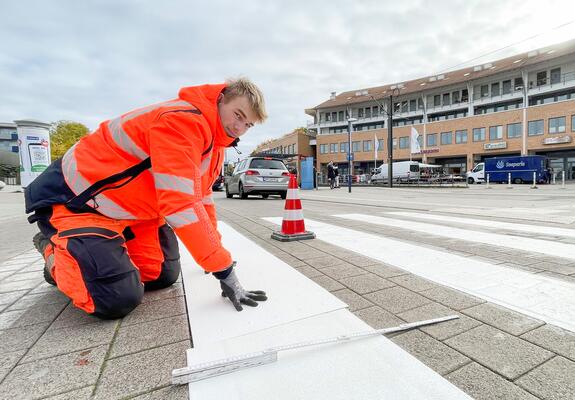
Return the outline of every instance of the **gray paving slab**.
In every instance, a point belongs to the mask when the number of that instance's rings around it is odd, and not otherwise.
[[[363,275],[348,277],[339,279],[339,281],[355,292],[359,294],[364,294],[369,293],[386,288],[395,286],[395,283],[391,282],[388,280],[377,275],[370,273],[365,273],[365,270]]]
[[[521,338],[560,355],[575,361],[575,333],[552,325],[545,325],[521,335]]]
[[[324,275],[320,271],[308,265],[303,265],[305,266],[296,267],[295,269],[299,272],[306,276],[306,277],[311,278]]]
[[[41,336],[46,331],[50,324],[50,321],[47,321],[34,325],[30,325],[18,328],[4,330],[0,331],[0,354],[3,352],[8,352],[23,349],[27,349],[33,345]]]
[[[14,399],[18,398],[37,399],[67,392],[95,384],[105,357],[107,345],[92,349],[29,363],[16,366],[0,385],[0,399]]]
[[[65,308],[65,304],[41,304],[34,307],[22,310],[9,311],[5,311],[0,314],[0,329],[16,328],[19,327],[36,324],[46,321],[53,321],[58,315]]]
[[[384,289],[371,293],[366,294],[365,298],[380,306],[390,312],[397,314],[423,305],[431,302],[432,301],[416,293],[395,285],[395,287]]]
[[[387,278],[392,282],[398,285],[408,289],[412,291],[418,292],[430,289],[436,287],[437,285],[436,283],[412,274],[403,275]]]
[[[307,261],[308,264],[313,267],[319,269],[335,266],[336,265],[345,263],[345,261],[338,258],[327,253],[324,253],[324,256],[320,258],[316,258],[308,260]]]
[[[343,278],[361,275],[366,273],[366,271],[354,265],[348,263],[339,264],[334,266],[322,268],[321,271],[324,274],[334,279],[339,280]]]
[[[132,398],[134,400],[188,400],[188,389],[187,385],[180,385],[176,386],[170,386],[139,396]]]
[[[3,283],[12,282],[31,280],[39,280],[43,279],[43,277],[41,273],[37,271],[30,271],[26,270],[24,271],[20,271],[12,273],[9,277],[7,277],[2,281]]]
[[[316,276],[309,278],[312,280],[328,291],[333,291],[340,290],[345,288],[346,287],[339,282],[329,277],[324,275],[319,275],[321,276]]]
[[[7,352],[0,352],[0,383],[2,381],[19,361],[26,352],[23,348],[22,350]]]
[[[422,332],[417,330],[413,330],[396,336],[390,339],[395,343],[404,349],[438,373],[444,375],[449,373],[457,369],[470,362],[469,358],[450,348],[441,342]]]
[[[32,347],[21,363],[29,362],[88,349],[102,345],[109,345],[111,342],[119,322],[115,320],[109,321],[100,321],[99,323],[54,329],[48,329]]]
[[[184,295],[184,291],[182,283],[175,283],[171,286],[163,289],[151,291],[146,291],[143,298],[142,302],[145,303],[159,300],[169,298],[179,297]]]
[[[10,276],[14,274],[16,272],[14,271],[7,271],[3,272],[0,272],[0,281],[1,281]]]
[[[377,264],[361,267],[365,270],[381,277],[386,278],[408,274],[408,272],[404,270],[391,266],[379,263]]]
[[[8,311],[19,310],[40,306],[44,304],[60,304],[64,305],[68,304],[70,300],[62,293],[58,291],[54,292],[50,292],[35,294],[26,295],[22,297],[13,304],[7,309]]]
[[[120,326],[108,358],[112,358],[153,348],[190,339],[190,335],[187,314],[176,316],[133,325]]]
[[[360,309],[369,307],[374,305],[370,301],[348,289],[343,289],[337,291],[331,292],[337,297],[348,305],[350,311],[355,311]]]
[[[565,275],[553,272],[548,271],[544,271],[540,273],[540,275],[549,277],[562,281],[571,283],[575,283],[575,273],[570,275]]]
[[[370,307],[355,311],[353,313],[362,320],[375,329],[379,329],[397,326],[405,322],[405,321],[399,318],[393,314],[389,312],[378,306]]]
[[[172,369],[186,367],[186,350],[190,348],[192,343],[188,340],[117,358],[107,361],[98,382],[94,399],[101,400],[110,400],[121,399],[129,395],[145,394],[155,388],[161,388],[169,385]]]
[[[467,331],[482,324],[480,322],[458,312],[452,310],[438,303],[433,302],[417,308],[398,314],[399,317],[408,322],[412,322],[438,318],[453,315],[459,315],[458,319],[447,321],[432,325],[418,328],[436,339],[441,341]]]
[[[42,279],[42,282],[28,293],[31,294],[36,294],[41,293],[58,291],[58,289],[54,286],[49,284]]]
[[[94,386],[88,386],[80,389],[75,390],[62,394],[45,398],[45,400],[87,400],[91,399],[94,388]]]
[[[516,385],[477,363],[472,362],[449,374],[445,378],[471,396],[474,400],[537,400],[538,398],[532,395]]]
[[[546,271],[553,272],[564,275],[569,275],[575,273],[575,266],[572,264],[562,264],[551,262],[539,262],[531,265],[531,267]]]
[[[38,286],[42,281],[43,283],[43,278],[34,278],[36,279],[31,279],[13,282],[8,282],[4,281],[0,282],[0,293],[5,293],[14,291],[19,290],[32,289]]]
[[[185,314],[186,312],[185,302],[180,298],[169,298],[156,301],[149,302],[141,304],[123,319],[122,326],[160,319],[181,314]]]
[[[517,336],[534,329],[545,324],[545,322],[524,315],[495,304],[488,303],[484,303],[476,306],[464,309],[462,313],[513,335]]]
[[[483,325],[446,340],[445,343],[478,362],[508,379],[515,379],[551,358],[554,354],[517,337],[508,334],[502,331],[487,325]]]
[[[524,375],[516,381],[517,384],[540,398],[553,400],[566,399],[575,399],[575,362],[571,361],[559,356],[558,356]]]
[[[418,293],[430,299],[438,302],[446,306],[455,310],[460,310],[484,303],[486,301],[453,289],[441,286],[437,286],[433,288]]]
[[[341,257],[341,259],[349,263],[359,267],[366,267],[368,266],[380,264],[380,262],[374,259],[367,257],[362,256],[355,253],[355,255],[345,256],[346,257]]]
[[[53,323],[51,328],[55,329],[86,324],[96,323],[101,321],[99,318],[92,316],[81,310],[73,306],[70,302],[62,312],[61,312]]]
[[[5,293],[0,293],[0,305],[8,304],[12,304],[13,303],[23,296],[28,293],[28,290],[18,290],[20,291],[16,291]]]

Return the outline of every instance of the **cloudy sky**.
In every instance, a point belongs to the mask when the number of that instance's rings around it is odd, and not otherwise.
[[[306,124],[305,108],[315,106],[328,98],[331,91],[352,90],[412,79],[440,72],[455,66],[459,68],[575,38],[575,3],[571,0],[439,0],[435,1],[411,0],[302,1],[298,0],[212,0],[208,2],[186,0],[94,0],[20,0],[2,2],[0,8],[0,122],[31,118],[47,121],[71,120],[83,123],[93,130],[101,121],[138,107],[176,97],[179,87],[221,82],[227,78],[241,75],[249,77],[262,88],[266,96],[269,121],[252,129],[243,139],[239,149],[247,153],[263,140],[281,135]],[[504,50],[476,58],[507,46]]]

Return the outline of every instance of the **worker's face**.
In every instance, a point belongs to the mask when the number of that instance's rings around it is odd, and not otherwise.
[[[228,101],[222,93],[221,93],[218,105],[218,111],[220,120],[225,131],[228,136],[234,138],[238,138],[248,131],[247,130],[253,126],[256,121],[255,115],[251,108],[248,100],[245,96],[236,97]]]

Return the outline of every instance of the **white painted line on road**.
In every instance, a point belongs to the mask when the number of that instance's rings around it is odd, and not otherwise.
[[[571,237],[575,238],[575,229],[570,229],[554,227],[540,226],[531,225],[490,220],[481,220],[468,218],[464,218],[440,215],[405,212],[389,212],[385,215],[402,216],[442,222],[450,222],[500,229],[510,230],[520,232],[534,233],[539,235],[543,234],[545,235]]]
[[[306,226],[315,233],[318,239],[402,269],[435,282],[481,298],[527,315],[575,332],[575,284],[480,261],[376,235],[306,219]],[[281,218],[263,218],[273,223],[281,224]]]
[[[559,257],[575,259],[575,246],[571,244],[557,243],[550,241],[526,238],[517,236],[499,234],[475,231],[432,224],[401,220],[362,214],[341,214],[335,216],[341,218],[357,221],[365,222],[377,225],[395,227],[418,232],[460,240],[505,247],[524,251],[535,252],[549,255]]]

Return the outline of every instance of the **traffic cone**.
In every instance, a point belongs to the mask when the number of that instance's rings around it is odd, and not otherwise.
[[[290,241],[310,239],[315,239],[315,233],[305,230],[303,214],[296,178],[294,174],[290,174],[290,180],[288,186],[281,231],[274,231],[271,236],[272,239],[283,241]]]

